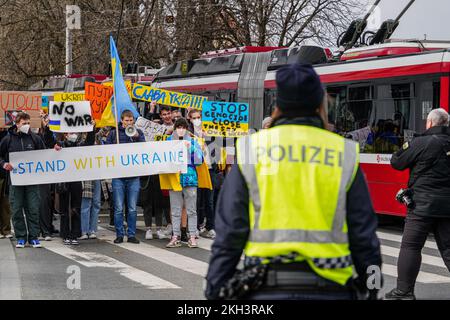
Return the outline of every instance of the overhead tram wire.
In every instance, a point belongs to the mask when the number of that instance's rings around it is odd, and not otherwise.
[[[136,63],[139,47],[147,27],[150,20],[151,15],[152,15],[156,0],[152,0],[152,3],[146,18],[142,31],[141,31],[139,39],[134,52],[131,63],[133,63],[133,69],[135,61]]]
[[[117,48],[119,44],[119,40],[120,34],[122,21],[124,9],[124,0],[122,0],[121,3],[121,9],[120,13],[118,29],[117,28],[116,43]]]

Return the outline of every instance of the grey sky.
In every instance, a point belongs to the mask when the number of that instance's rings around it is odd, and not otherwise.
[[[392,38],[399,38],[406,39],[417,38],[423,41],[425,33],[428,40],[450,40],[450,0],[416,0],[412,6],[402,19],[398,28]],[[410,0],[382,0],[379,6],[379,18],[375,17],[371,17],[371,21],[368,25],[374,25],[380,19],[383,21],[390,18],[395,19],[400,12],[407,4]],[[367,0],[368,6],[368,10],[375,0]]]

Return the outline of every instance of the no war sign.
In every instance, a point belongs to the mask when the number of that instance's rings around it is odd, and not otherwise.
[[[224,102],[205,101],[203,105],[202,119],[203,123],[203,128],[208,136],[238,137],[248,134],[249,126],[249,106],[247,103],[231,102],[230,103]]]
[[[50,121],[49,125],[51,131],[63,133],[70,132],[90,132],[93,130],[90,102],[86,101],[81,102],[50,102],[49,113]]]
[[[10,162],[14,168],[11,174],[12,185],[17,186],[82,181],[135,177],[160,174],[179,173],[186,173],[188,160],[186,147],[183,141],[170,141],[168,142],[154,142],[110,145],[68,148],[60,151],[50,150],[45,150],[10,153]]]

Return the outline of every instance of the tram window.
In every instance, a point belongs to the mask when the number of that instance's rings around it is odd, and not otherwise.
[[[365,144],[363,152],[368,153],[380,153],[391,154],[397,151],[404,142],[412,139],[414,132],[414,119],[415,87],[414,83],[399,83],[395,84],[384,84],[377,86],[376,103],[371,118],[371,131]]]
[[[345,128],[344,130],[345,122],[345,115],[347,91],[347,87],[327,87],[328,99],[328,121],[331,128],[335,133],[341,134],[345,133]]]

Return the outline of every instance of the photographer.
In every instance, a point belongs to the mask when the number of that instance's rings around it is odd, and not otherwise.
[[[450,270],[450,148],[450,140],[449,115],[444,109],[434,109],[428,116],[426,126],[427,130],[423,135],[416,137],[411,143],[405,143],[401,149],[392,156],[391,163],[394,169],[402,171],[410,168],[410,176],[408,184],[408,189],[400,190],[396,200],[408,206],[408,212],[405,222],[404,232],[398,262],[398,273],[397,288],[386,294],[386,299],[393,300],[415,300],[414,290],[415,284],[421,265],[421,252],[430,231],[434,233],[436,241],[447,268]]]

